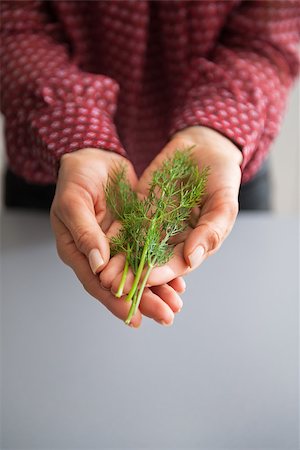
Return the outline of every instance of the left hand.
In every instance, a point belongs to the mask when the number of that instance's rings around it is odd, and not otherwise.
[[[200,169],[204,166],[210,166],[210,171],[206,191],[200,208],[194,211],[195,223],[194,227],[190,227],[183,233],[177,236],[173,257],[167,264],[153,269],[148,280],[148,286],[159,286],[168,283],[176,278],[186,274],[198,267],[206,258],[216,252],[230,232],[234,224],[238,211],[238,196],[241,179],[241,173],[240,166],[242,162],[242,153],[231,141],[216,131],[205,127],[193,126],[176,133],[171,140],[144,171],[136,187],[137,191],[143,194],[147,194],[148,187],[154,170],[161,166],[165,159],[172,156],[176,149],[181,149],[195,145],[192,153],[194,158],[198,161]],[[111,280],[109,276],[109,271],[105,268],[100,275],[101,279],[108,287],[112,285],[112,291],[116,291],[121,275]],[[124,295],[130,289],[133,279],[133,274],[129,272],[124,290]]]
[[[150,285],[164,284],[168,280],[188,273],[196,268],[209,256],[215,253],[220,247],[232,229],[238,213],[238,197],[241,179],[242,152],[228,139],[216,131],[205,127],[195,126],[185,129],[175,134],[173,138],[145,171],[139,181],[136,190],[144,192],[147,188],[151,174],[163,161],[167,156],[171,155],[176,149],[196,145],[192,152],[194,158],[198,161],[200,169],[204,166],[209,166],[210,168],[205,195],[201,203],[201,207],[193,211],[194,223],[193,227],[189,226],[185,232],[178,236],[172,259],[164,266],[153,269],[148,281]]]

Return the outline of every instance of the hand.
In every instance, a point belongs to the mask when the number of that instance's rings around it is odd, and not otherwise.
[[[115,298],[113,294],[101,285],[98,274],[109,263],[110,253],[108,238],[116,226],[106,208],[104,188],[109,172],[117,165],[121,163],[126,165],[128,178],[134,188],[138,180],[130,162],[117,154],[97,149],[84,149],[62,156],[55,196],[53,202],[50,213],[51,223],[56,239],[58,253],[61,259],[72,268],[88,293],[100,301],[115,315],[124,321],[127,316],[130,305]],[[184,280],[177,279],[167,285],[146,291],[141,303],[141,311],[156,320],[165,322],[169,324],[173,321],[174,315],[173,310],[179,309],[182,303],[176,291],[184,290]],[[138,327],[143,319],[139,310],[130,323],[134,327]],[[115,274],[119,267],[110,267],[111,273]]]
[[[164,266],[153,269],[148,280],[148,285],[156,285],[166,283],[171,279],[186,274],[197,267],[209,256],[215,253],[220,247],[232,228],[238,213],[238,196],[241,179],[241,173],[240,166],[242,162],[242,153],[231,141],[216,131],[205,127],[195,126],[181,131],[175,134],[172,139],[156,158],[152,162],[142,175],[136,188],[139,192],[146,193],[153,171],[160,166],[166,157],[171,156],[175,149],[187,147],[194,145],[193,156],[198,162],[200,167],[209,166],[210,170],[205,197],[203,199],[201,207],[193,211],[194,226],[188,228],[185,232],[178,236],[172,259]]]

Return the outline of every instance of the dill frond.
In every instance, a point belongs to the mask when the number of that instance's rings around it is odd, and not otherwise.
[[[135,275],[134,282],[126,300],[132,302],[129,314],[125,322],[130,323],[131,317],[135,314],[148,278],[153,267],[162,265],[168,262],[173,254],[173,245],[169,244],[170,238],[182,232],[186,227],[193,208],[201,203],[204,194],[210,168],[205,167],[200,171],[198,165],[192,154],[192,147],[183,150],[177,149],[172,158],[167,158],[158,170],[154,171],[149,187],[148,196],[142,201],[132,189],[127,179],[124,166],[116,168],[110,175],[105,191],[107,204],[115,218],[121,222],[123,228],[111,241],[112,254],[124,253],[126,257],[126,262],[121,284],[118,292],[118,296],[122,295],[122,290],[125,283],[127,271],[130,265]],[[145,277],[141,279],[143,271],[147,268]]]

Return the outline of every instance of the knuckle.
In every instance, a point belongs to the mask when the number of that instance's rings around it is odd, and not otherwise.
[[[208,239],[209,249],[210,250],[214,250],[218,248],[221,244],[221,237],[219,233],[213,228],[209,227]]]
[[[85,253],[89,245],[89,243],[91,240],[91,235],[90,231],[85,229],[86,230],[79,229],[77,228],[73,233],[77,248],[83,253]]]
[[[222,214],[225,220],[223,221],[224,233],[224,238],[228,235],[233,227],[235,221],[237,217],[239,211],[239,207],[238,200],[233,200],[235,201],[227,202],[223,207],[223,214]]]
[[[118,289],[119,285],[121,281],[121,275],[118,275],[117,277],[112,280],[111,289],[115,291],[115,293]]]
[[[108,289],[110,289],[112,284],[112,278],[107,274],[105,270],[101,272],[100,273],[100,282],[103,288]]]
[[[202,230],[200,234],[203,234],[204,242],[207,244],[204,244],[205,250],[208,253],[213,251],[219,248],[223,240],[221,233],[217,230],[215,224],[211,225],[212,224],[208,222],[204,222],[200,224],[199,224],[197,228]]]

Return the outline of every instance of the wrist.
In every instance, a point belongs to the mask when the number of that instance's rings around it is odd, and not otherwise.
[[[118,161],[128,161],[126,158],[119,154],[112,151],[96,148],[84,148],[75,151],[64,154],[60,159],[60,167],[67,161],[89,161],[94,160],[95,162],[99,161],[106,162],[113,160]]]
[[[61,164],[66,160],[71,159],[75,159],[79,157],[86,157],[91,156],[96,157],[103,152],[105,152],[105,151],[100,149],[94,148],[82,148],[84,149],[80,149],[70,152],[63,154],[60,159],[60,164]]]
[[[60,179],[81,180],[80,183],[86,184],[87,181],[96,180],[97,184],[101,180],[105,182],[110,171],[114,168],[120,165],[126,167],[127,172],[133,178],[134,169],[130,161],[121,155],[112,151],[108,151],[103,149],[93,148],[84,148],[63,155],[60,159],[60,164],[58,172],[58,180]]]
[[[231,161],[235,161],[239,166],[242,164],[243,158],[242,152],[231,140],[214,129],[203,126],[191,126],[179,131],[172,136],[172,140],[183,142],[184,141],[186,145],[195,145],[198,147],[194,150],[204,153],[208,151],[223,159],[229,158]]]

